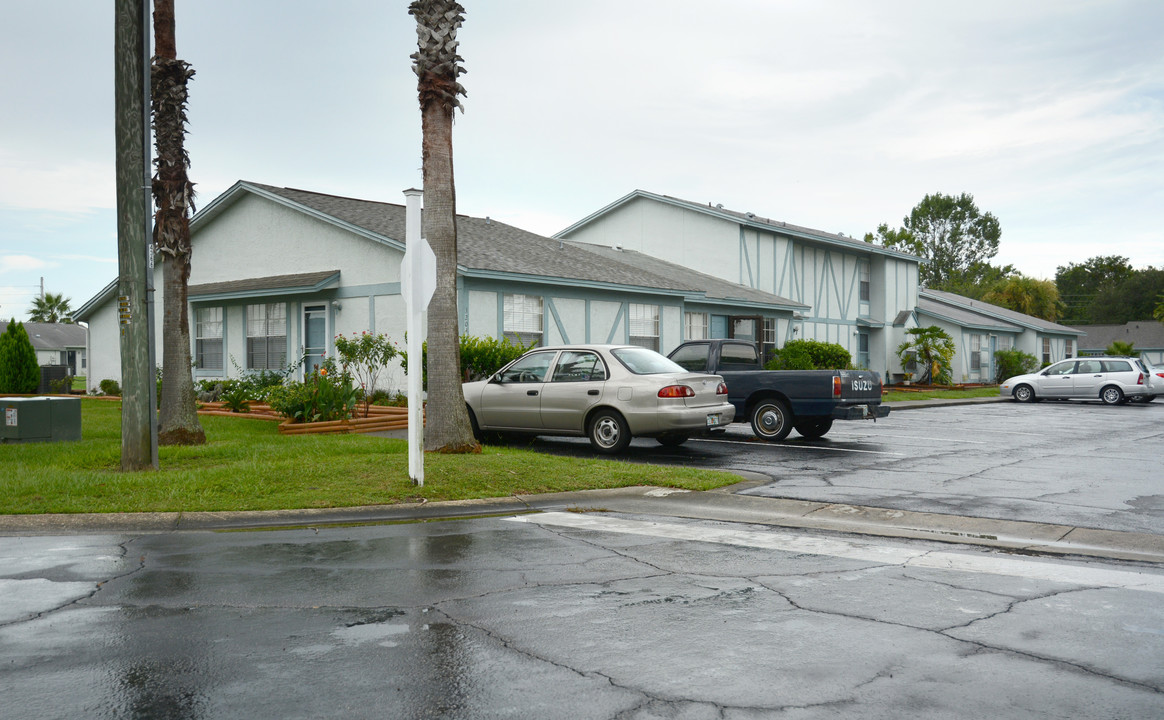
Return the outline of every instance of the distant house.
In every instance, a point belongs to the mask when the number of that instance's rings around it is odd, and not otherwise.
[[[901,369],[894,352],[905,331],[891,323],[902,311],[913,312],[917,301],[919,257],[840,235],[712,205],[636,190],[561,231],[556,237],[597,245],[632,250],[803,304],[789,324],[772,317],[713,315],[709,318],[709,337],[737,337],[763,342],[765,349],[780,347],[787,341],[798,338],[837,343],[848,349],[856,364],[887,376]]]
[[[788,325],[766,318],[711,316],[710,337],[746,337],[776,348],[795,337],[837,343],[848,349],[857,365],[881,373],[889,383],[902,379],[905,371],[896,353],[912,327],[938,325],[951,335],[957,347],[953,376],[954,382],[994,382],[994,350],[1015,346],[1047,362],[1075,355],[1079,331],[1002,308],[948,293],[928,290],[919,286],[919,257],[853,238],[712,205],[636,190],[558,233],[556,237],[639,252],[805,304]]]
[[[27,321],[22,323],[36,353],[38,365],[45,366],[68,366],[70,375],[85,375],[87,367],[87,328],[83,325],[64,323],[43,323]],[[7,331],[8,321],[0,321],[0,335]]]
[[[956,349],[953,372],[954,382],[996,382],[994,354],[997,350],[1018,349],[1036,357],[1042,365],[1079,355],[1082,331],[981,301],[941,291],[923,289],[918,293],[917,321],[920,326],[938,325],[954,338]]]
[[[189,291],[192,354],[196,379],[235,377],[245,372],[282,368],[302,362],[298,376],[334,353],[336,335],[367,331],[385,334],[403,345],[406,311],[400,288],[400,265],[405,246],[405,205],[355,199],[240,181],[201,210],[191,221],[192,263]],[[750,318],[788,330],[808,305],[628,250],[620,251],[540,236],[488,218],[457,216],[459,325],[462,334],[518,338],[527,343],[633,343],[666,352],[690,336],[706,337],[710,317]],[[114,282],[76,311],[75,318],[89,322],[89,385],[94,388],[103,378],[121,380]],[[156,335],[161,338],[161,290],[155,294]],[[385,380],[387,388],[400,388],[404,377],[398,372]],[[162,288],[160,262],[154,287]]]
[[[1088,355],[1102,354],[1115,341],[1132,343],[1139,357],[1154,366],[1164,366],[1164,323],[1153,321],[1134,321],[1121,325],[1090,325],[1076,326],[1076,329],[1086,333],[1086,339],[1080,343],[1080,353]]]

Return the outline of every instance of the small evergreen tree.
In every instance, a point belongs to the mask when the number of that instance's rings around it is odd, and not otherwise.
[[[22,323],[17,323],[14,318],[9,323],[6,331],[0,338],[0,392],[21,394],[35,393],[40,383],[40,371],[35,351]]]

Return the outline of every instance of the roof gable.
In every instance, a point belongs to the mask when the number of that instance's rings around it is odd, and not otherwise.
[[[748,228],[788,236],[801,240],[845,249],[857,253],[889,256],[921,263],[921,257],[843,235],[792,224],[760,216],[755,213],[737,211],[725,208],[722,204],[698,203],[670,196],[657,194],[641,190],[636,190],[606,206],[555,234],[556,238],[568,238],[573,232],[638,199],[643,199],[679,207],[730,222]]]

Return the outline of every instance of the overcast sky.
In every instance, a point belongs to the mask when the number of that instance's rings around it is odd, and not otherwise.
[[[1036,277],[1053,278],[1056,267],[1098,255],[1123,254],[1137,267],[1164,267],[1164,6],[1159,0],[980,0],[974,3],[841,0],[747,2],[463,0],[467,15],[460,36],[468,95],[453,127],[458,211],[550,235],[638,188],[859,238],[884,221],[895,227],[927,193],[968,194],[1002,222],[1001,252],[994,260]],[[415,51],[415,25],[404,0],[177,0],[178,56],[193,65],[188,143],[200,204],[207,204],[239,179],[402,204],[402,189],[421,186],[420,118],[409,55]],[[4,1],[0,49],[0,316],[23,318],[43,276],[47,292],[63,292],[76,309],[117,276],[113,112],[113,1]]]

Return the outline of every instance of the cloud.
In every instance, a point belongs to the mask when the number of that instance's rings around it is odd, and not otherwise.
[[[29,255],[13,255],[0,255],[0,274],[11,272],[26,272],[55,266],[53,264]]]

